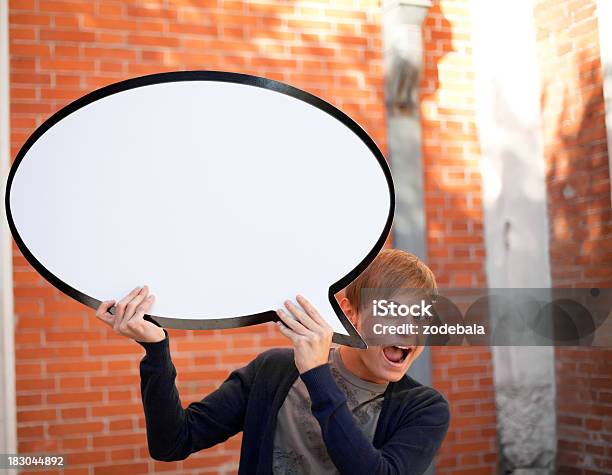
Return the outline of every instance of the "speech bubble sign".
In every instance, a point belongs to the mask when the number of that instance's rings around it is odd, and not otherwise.
[[[50,117],[29,138],[19,152],[8,176],[5,203],[10,229],[22,254],[45,279],[64,293],[94,309],[104,300],[121,298],[136,285],[147,283],[157,298],[147,317],[168,328],[201,329],[239,327],[278,319],[274,311],[299,292],[309,299],[334,329],[334,342],[361,347],[366,346],[333,297],[359,275],[382,249],[391,227],[394,209],[394,190],[389,168],[377,145],[356,122],[326,101],[284,83],[260,77],[220,71],[182,71],[138,77],[103,87],[73,102]]]

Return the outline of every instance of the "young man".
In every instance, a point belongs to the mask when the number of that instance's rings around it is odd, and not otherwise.
[[[239,473],[273,474],[421,474],[428,468],[446,433],[449,421],[448,403],[438,392],[417,382],[405,374],[423,350],[422,346],[398,347],[370,347],[364,350],[347,347],[331,348],[332,329],[304,297],[297,296],[297,304],[286,300],[284,309],[278,309],[280,331],[292,341],[293,348],[272,349],[262,353],[247,365],[232,372],[219,388],[200,401],[183,409],[175,383],[176,371],[170,357],[168,332],[142,318],[154,300],[145,287],[135,289],[119,302],[107,301],[101,304],[96,315],[118,333],[134,339],[145,348],[146,354],[140,364],[142,398],[146,421],[148,446],[152,458],[165,461],[182,460],[192,453],[222,442],[239,432],[243,432]],[[382,251],[364,272],[347,288],[339,304],[358,330],[369,302],[361,302],[361,288],[419,288],[436,289],[435,278],[429,269],[413,255],[399,250],[388,249]],[[115,316],[107,310],[116,303]]]

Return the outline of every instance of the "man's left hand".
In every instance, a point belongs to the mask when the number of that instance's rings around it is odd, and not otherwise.
[[[280,331],[292,341],[294,347],[295,363],[300,374],[320,365],[327,363],[333,334],[333,330],[309,301],[299,294],[296,299],[302,308],[301,309],[290,301],[285,301],[285,307],[295,318],[290,317],[282,308],[276,311],[283,323],[277,322]]]

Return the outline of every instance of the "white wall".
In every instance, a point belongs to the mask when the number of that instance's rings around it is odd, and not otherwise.
[[[598,0],[597,5],[597,12],[600,41],[600,50],[601,60],[604,78],[603,84],[603,88],[605,103],[605,117],[607,133],[610,181],[612,185],[612,3],[610,0]],[[611,200],[612,198],[612,186],[611,187]]]
[[[13,301],[12,258],[12,242],[5,215],[4,200],[4,192],[10,160],[9,107],[8,10],[8,2],[0,0],[0,179],[2,194],[2,203],[0,215],[0,453],[16,453],[16,438],[14,340]]]
[[[482,156],[481,165],[483,188],[484,225],[487,281],[490,288],[549,288],[551,282],[549,258],[546,178],[541,121],[539,76],[532,0],[471,0],[471,8],[474,58],[477,125]],[[554,349],[550,346],[492,347],[501,461],[516,474],[524,470],[536,470],[527,473],[552,473],[556,443]]]

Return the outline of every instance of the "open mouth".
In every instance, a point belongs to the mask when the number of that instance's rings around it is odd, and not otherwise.
[[[390,364],[395,365],[401,365],[411,355],[414,350],[414,347],[398,346],[385,346],[382,351],[385,358]]]

